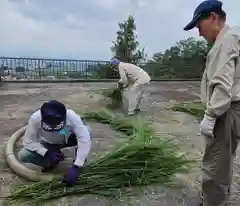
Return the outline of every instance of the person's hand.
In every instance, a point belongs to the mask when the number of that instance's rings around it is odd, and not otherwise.
[[[50,162],[50,166],[54,166],[58,164],[59,164],[60,161],[64,160],[64,156],[62,152],[60,150],[59,152],[48,150],[45,155],[49,161]]]
[[[76,184],[78,177],[80,169],[78,166],[74,165],[69,169],[68,170],[66,174],[65,174],[62,182],[68,187],[74,186]]]
[[[216,121],[216,119],[208,116],[205,114],[203,119],[200,124],[200,133],[205,136],[208,137],[209,137],[213,138],[214,136],[214,134],[213,133]]]
[[[124,88],[124,84],[122,82],[118,82],[118,87],[119,89],[123,89]]]

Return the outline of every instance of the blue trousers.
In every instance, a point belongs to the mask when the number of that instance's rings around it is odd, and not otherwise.
[[[44,157],[40,155],[34,151],[31,151],[25,148],[22,148],[19,152],[19,160],[22,162],[26,163],[30,163],[44,168],[47,167],[49,167],[48,162],[48,160]],[[64,148],[69,147],[73,147],[77,146],[77,142],[76,135],[73,133],[69,138],[67,144],[56,144],[42,143],[43,146],[47,149],[49,149],[53,151],[59,151]],[[89,131],[90,133],[90,128],[91,127],[87,126]],[[76,154],[76,151],[75,152]]]

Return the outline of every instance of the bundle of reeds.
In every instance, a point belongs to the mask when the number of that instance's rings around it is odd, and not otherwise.
[[[185,112],[195,116],[200,119],[203,118],[204,114],[205,114],[205,110],[206,108],[202,102],[198,101],[194,102],[186,103],[183,103],[177,104],[172,107],[172,110],[176,111]]]
[[[90,111],[85,114],[84,117],[85,120],[93,120],[99,122],[99,123],[108,124],[115,130],[123,133],[128,136],[132,136],[135,131],[136,133],[136,128],[142,127],[141,128],[143,129],[140,129],[146,133],[147,134],[142,136],[149,136],[153,134],[154,132],[151,127],[151,124],[148,122],[144,121],[141,119],[131,119],[125,118],[119,115],[114,114],[110,111],[104,108],[102,108],[95,111]]]
[[[110,99],[111,100],[113,105],[116,106],[122,106],[123,102],[123,89],[119,87],[115,87],[117,88],[112,88],[106,89],[102,91],[102,95],[107,99]]]

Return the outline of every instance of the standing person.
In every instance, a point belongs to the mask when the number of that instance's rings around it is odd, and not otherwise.
[[[77,147],[75,153],[75,159],[73,164],[63,178],[63,183],[69,186],[74,185],[81,170],[81,166],[83,166],[90,151],[91,147],[91,139],[88,126],[84,124],[81,118],[72,109],[67,109],[63,103],[55,100],[51,100],[43,104],[40,109],[33,113],[29,119],[23,139],[23,147],[19,153],[19,158],[22,162],[35,164],[43,168],[43,171],[48,171],[56,167],[60,162],[64,160],[64,156],[60,149],[67,147]]]
[[[199,35],[204,37],[209,43],[213,45],[207,56],[206,63],[206,67],[202,78],[201,87],[201,92],[202,100],[206,105],[206,109],[204,117],[200,125],[200,132],[205,136],[206,144],[205,153],[203,157],[203,177],[202,188],[203,202],[199,205],[210,206],[226,206],[229,199],[232,178],[233,160],[237,147],[240,135],[240,56],[240,34],[239,30],[232,28],[226,24],[226,14],[222,9],[222,2],[215,0],[208,0],[203,2],[195,9],[192,21],[183,30],[189,30],[195,27],[199,29]]]
[[[118,70],[120,77],[119,83],[123,88],[127,88],[128,90],[128,115],[134,115],[136,111],[137,112],[140,111],[140,104],[142,100],[143,96],[143,86],[147,83],[149,83],[151,79],[147,72],[145,71],[141,68],[140,67],[130,63],[121,62],[121,61],[117,59],[114,59],[110,61],[110,64],[114,66],[116,71],[117,70]]]

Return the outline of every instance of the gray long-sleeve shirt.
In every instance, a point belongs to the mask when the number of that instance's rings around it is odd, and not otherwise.
[[[75,134],[77,139],[78,145],[76,159],[73,165],[82,166],[90,151],[91,147],[91,140],[89,132],[86,126],[82,121],[80,116],[76,114],[73,110],[67,109],[67,116],[65,128],[66,134],[61,134],[57,132],[47,132],[41,128],[41,114],[39,110],[32,114],[30,118],[27,126],[26,131],[23,137],[23,144],[25,148],[31,151],[34,151],[42,156],[44,156],[47,150],[41,143],[60,144],[67,144],[69,136],[73,133]]]
[[[215,42],[213,46],[209,52],[207,57],[206,66],[203,76],[201,86],[201,99],[207,105],[206,113],[208,116],[216,118],[226,112],[230,106],[231,102],[240,100],[240,32],[238,29],[232,28],[231,29],[227,24],[219,33]]]

